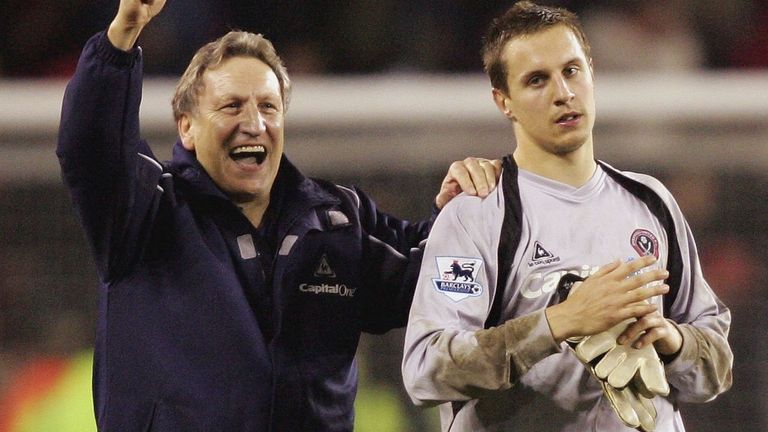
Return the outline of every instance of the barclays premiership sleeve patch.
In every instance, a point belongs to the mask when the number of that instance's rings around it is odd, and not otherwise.
[[[482,260],[477,258],[455,257],[436,257],[437,271],[439,278],[432,280],[436,290],[441,293],[458,302],[467,298],[480,296],[483,290],[483,286],[479,283],[475,281],[475,277],[480,271],[483,264]]]

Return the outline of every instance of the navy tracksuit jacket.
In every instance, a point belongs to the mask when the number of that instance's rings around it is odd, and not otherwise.
[[[126,53],[113,48],[103,32],[88,41],[64,98],[57,154],[77,212],[92,248],[100,278],[99,307],[94,374],[95,411],[100,432],[166,431],[351,431],[357,374],[354,358],[361,331],[379,333],[405,324],[419,263],[417,244],[426,237],[430,223],[409,224],[380,213],[370,199],[358,191],[306,178],[284,157],[273,192],[265,228],[257,230],[213,183],[192,154],[176,143],[172,162],[158,164],[148,145],[139,139],[139,111],[142,77],[141,49]]]

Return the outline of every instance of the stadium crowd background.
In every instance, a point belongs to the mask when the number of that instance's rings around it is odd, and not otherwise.
[[[60,181],[6,181],[0,181],[0,432],[94,431],[90,401],[90,357],[95,315],[95,277],[90,256]],[[233,28],[263,33],[275,43],[292,75],[353,77],[404,73],[427,74],[473,74],[480,71],[479,40],[490,18],[509,5],[510,1],[432,0],[298,1],[170,0],[166,10],[141,37],[147,75],[177,78],[197,48]],[[663,167],[638,164],[632,168],[652,173],[666,182],[684,209],[699,244],[705,275],[735,315],[731,337],[736,359],[734,388],[710,405],[682,407],[690,431],[768,430],[768,399],[765,395],[768,365],[765,329],[768,322],[767,173],[732,165],[713,170],[691,169],[683,158]],[[657,0],[635,1],[598,1],[548,1],[580,13],[591,41],[596,68],[602,74],[733,72],[768,74],[768,2],[759,0]],[[87,0],[0,2],[0,80],[62,80],[70,75],[86,38],[107,26],[118,2]],[[363,369],[358,406],[358,431],[436,431],[434,412],[422,413],[411,406],[402,389],[399,370],[402,333],[395,331],[383,337],[364,337],[359,353]],[[425,214],[444,169],[396,175],[380,171],[368,174],[338,172],[333,181],[361,186],[393,213],[414,219]],[[54,142],[39,151],[54,153]],[[0,137],[14,135],[10,130],[0,130]],[[768,87],[754,90],[768,95]]]
[[[229,30],[236,28],[263,33],[275,43],[293,73],[362,73],[410,70],[434,72],[478,71],[480,38],[490,19],[511,1],[488,0],[480,2],[469,0],[365,0],[349,1],[327,0],[186,0],[170,2],[156,23],[142,35],[142,44],[152,55],[146,58],[146,71],[151,74],[180,75],[196,48]],[[549,2],[567,7],[582,16],[601,70],[647,70],[697,68],[768,67],[768,3],[763,0],[654,0],[640,1],[618,0],[562,0]],[[9,77],[32,76],[69,76],[85,39],[108,24],[115,11],[117,2],[84,0],[6,2],[0,3],[0,36],[4,42],[0,56],[0,75]],[[626,56],[628,48],[637,50]]]

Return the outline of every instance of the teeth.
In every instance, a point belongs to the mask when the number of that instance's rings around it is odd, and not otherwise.
[[[234,148],[230,153],[230,157],[237,161],[248,163],[254,163],[261,164],[267,157],[266,148],[262,145],[246,145]]]
[[[232,152],[232,154],[237,154],[246,152],[251,153],[261,153],[266,152],[266,150],[264,146],[259,145],[255,145],[253,146],[243,146],[235,148]]]

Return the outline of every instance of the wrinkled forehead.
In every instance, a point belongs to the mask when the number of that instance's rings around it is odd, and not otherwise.
[[[263,61],[254,57],[237,56],[226,59],[214,67],[208,68],[203,74],[204,93],[212,95],[221,95],[246,93],[281,98],[282,93],[280,83],[274,71]]]

